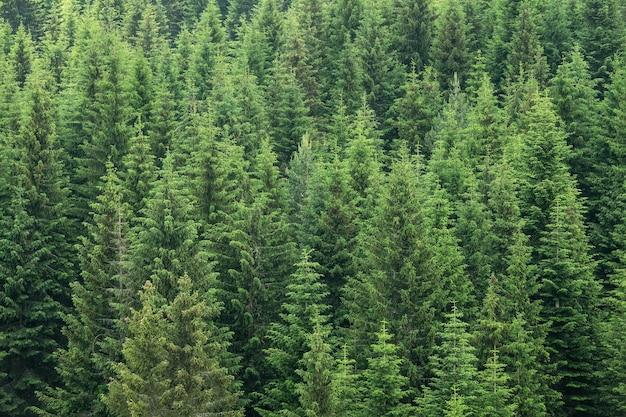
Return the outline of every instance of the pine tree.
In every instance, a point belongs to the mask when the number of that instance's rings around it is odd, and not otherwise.
[[[538,265],[540,286],[539,295],[543,303],[540,317],[542,321],[551,323],[546,341],[546,345],[561,379],[555,387],[563,396],[564,410],[592,410],[595,397],[592,393],[594,365],[592,359],[598,342],[593,330],[596,319],[595,311],[601,289],[594,276],[595,263],[590,256],[590,249],[583,221],[583,211],[574,180],[569,173],[566,163],[569,151],[565,142],[565,135],[547,97],[535,95],[532,106],[522,119],[527,127],[524,133],[520,157],[523,162],[520,168],[520,192],[522,213],[528,221],[526,228],[528,235],[533,237],[530,242],[533,247],[533,259]]]
[[[401,62],[405,65],[415,65],[419,71],[431,61],[429,56],[434,28],[434,21],[435,17],[432,2],[425,0],[396,0],[394,3],[395,24],[393,28],[393,32],[396,48],[399,52]]]
[[[411,393],[408,387],[409,379],[401,373],[403,359],[398,354],[398,346],[391,341],[393,335],[388,333],[384,320],[381,327],[376,334],[377,338],[376,342],[371,345],[372,354],[368,359],[367,369],[362,372],[363,384],[365,393],[362,408],[362,415],[388,417],[394,416],[407,417],[415,414],[415,408],[407,400]]]
[[[316,326],[326,327],[328,306],[324,303],[327,293],[326,287],[321,280],[321,276],[317,271],[319,265],[310,261],[308,252],[304,250],[301,256],[301,260],[296,265],[296,271],[291,277],[287,284],[285,298],[280,316],[281,321],[273,322],[266,334],[271,346],[265,351],[266,355],[265,359],[271,370],[271,375],[266,386],[258,411],[261,415],[270,417],[296,411],[300,405],[297,388],[301,382],[297,370],[307,350],[307,336],[314,333]],[[304,407],[313,405],[304,398]]]
[[[477,359],[474,353],[474,349],[469,343],[470,336],[466,329],[468,325],[461,320],[462,316],[453,303],[452,312],[447,314],[447,321],[438,334],[440,341],[433,356],[429,358],[433,374],[428,386],[423,387],[423,395],[417,400],[419,413],[432,417],[445,415],[446,406],[451,400],[455,403],[462,402],[473,414],[478,411],[480,388],[477,378],[478,374],[477,367]]]
[[[124,202],[122,184],[110,162],[98,201],[92,204],[93,222],[87,225],[88,236],[83,238],[78,250],[82,282],[72,282],[72,297],[74,312],[64,316],[65,325],[62,331],[67,338],[67,346],[57,353],[58,362],[57,370],[63,383],[59,389],[45,391],[42,399],[50,416],[83,415],[106,416],[108,412],[100,396],[105,393],[108,377],[112,376],[112,364],[121,360],[119,354],[121,339],[117,303],[123,302],[126,297],[119,287],[120,279],[125,272],[121,262],[127,250],[130,212],[128,204]]]
[[[461,86],[464,86],[466,78],[466,69],[469,63],[469,54],[466,36],[466,22],[460,4],[456,1],[451,1],[447,3],[443,12],[439,17],[436,23],[437,31],[433,44],[431,53],[434,68],[436,69],[441,83],[446,89],[450,88],[455,76],[458,77]]]
[[[434,333],[442,318],[440,312],[451,298],[458,295],[465,307],[469,294],[468,283],[462,269],[462,260],[456,242],[448,228],[449,215],[447,201],[442,201],[440,191],[431,189],[427,179],[420,175],[418,166],[404,147],[399,156],[393,163],[385,187],[381,187],[381,196],[371,219],[363,223],[357,242],[354,265],[355,276],[349,278],[345,291],[346,318],[353,324],[350,333],[359,343],[372,344],[371,336],[376,330],[377,322],[386,317],[391,319],[389,327],[395,333],[407,368],[406,373],[413,382],[424,376],[434,341]]]
[[[62,314],[69,306],[69,285],[76,277],[75,267],[72,262],[75,256],[71,246],[73,237],[68,219],[67,181],[61,162],[61,155],[55,129],[53,104],[49,90],[52,83],[48,75],[35,66],[26,81],[19,131],[10,147],[14,149],[9,155],[14,158],[7,168],[9,175],[8,184],[11,194],[11,201],[3,202],[0,232],[0,254],[0,343],[2,354],[0,358],[0,411],[6,415],[34,416],[33,408],[40,405],[35,393],[57,385],[58,378],[54,369],[56,363],[53,354],[64,342],[61,332]]]
[[[228,359],[227,349],[228,340],[222,329],[217,328],[212,321],[219,309],[219,305],[211,304],[212,297],[199,294],[187,275],[178,280],[177,296],[168,304],[162,305],[165,301],[151,282],[147,281],[141,293],[142,309],[132,311],[128,324],[129,335],[124,342],[122,353],[125,360],[115,366],[116,375],[109,384],[109,392],[105,397],[105,402],[114,413],[121,416],[192,416],[198,413],[209,413],[224,416],[243,416],[242,410],[237,405],[238,393],[232,377],[226,367]]]
[[[11,63],[13,69],[15,80],[20,88],[24,88],[28,75],[31,72],[34,58],[34,45],[30,35],[21,24],[14,36],[10,53],[8,57]]]

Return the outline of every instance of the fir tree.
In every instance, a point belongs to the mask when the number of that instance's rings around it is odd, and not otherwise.
[[[216,327],[211,320],[215,317],[219,307],[211,303],[211,297],[200,296],[189,277],[185,276],[177,281],[179,289],[175,298],[168,304],[162,305],[165,301],[148,280],[141,292],[142,310],[132,310],[128,323],[129,334],[124,343],[122,351],[125,361],[114,366],[116,374],[109,384],[109,392],[105,397],[105,402],[114,413],[121,416],[192,416],[198,413],[208,413],[224,416],[243,416],[237,405],[238,392],[226,366],[228,340],[222,330]]]
[[[403,359],[398,354],[398,347],[391,340],[393,335],[388,333],[384,320],[381,327],[376,334],[377,338],[376,342],[371,345],[372,356],[368,358],[367,368],[362,372],[363,384],[365,391],[364,400],[362,406],[362,415],[367,416],[374,415],[384,417],[407,417],[415,414],[415,408],[407,400],[411,393],[408,387],[409,379],[401,373]]]
[[[53,354],[64,342],[61,332],[62,314],[69,306],[69,284],[77,277],[72,261],[75,255],[71,245],[73,237],[68,219],[67,180],[63,170],[54,122],[54,112],[49,88],[52,80],[36,66],[26,81],[19,133],[12,144],[14,158],[8,167],[9,178],[8,185],[12,196],[10,202],[3,202],[0,238],[0,286],[0,325],[2,353],[0,360],[0,411],[7,415],[34,416],[33,408],[40,405],[35,393],[57,385],[58,378],[54,369],[56,362]]]
[[[444,86],[449,88],[456,74],[462,87],[464,85],[466,77],[465,71],[468,66],[469,54],[466,38],[466,25],[463,13],[460,4],[456,1],[449,1],[437,22],[437,32],[433,43],[433,47],[431,53],[434,67],[438,73],[440,81]]]
[[[447,404],[452,400],[454,404],[461,400],[473,414],[478,411],[480,388],[478,381],[477,361],[474,350],[469,341],[470,336],[466,329],[468,324],[463,322],[455,304],[453,304],[452,313],[447,314],[447,321],[439,333],[440,342],[437,347],[434,355],[429,358],[433,374],[428,386],[423,387],[423,396],[417,400],[419,410],[422,414],[430,416],[444,416]]]
[[[296,271],[287,283],[285,298],[280,316],[281,320],[271,324],[266,337],[270,340],[270,346],[266,351],[266,360],[272,371],[272,375],[265,389],[265,394],[260,403],[261,407],[257,411],[263,416],[276,416],[284,413],[295,412],[299,407],[298,387],[301,382],[297,370],[307,350],[307,335],[313,334],[316,326],[326,327],[327,318],[325,314],[329,307],[324,302],[327,295],[326,287],[321,281],[321,277],[317,270],[319,265],[310,261],[308,252],[303,251],[300,262],[296,264]],[[313,406],[311,402],[305,399],[308,394],[303,394],[304,407]],[[322,404],[318,403],[317,408]]]
[[[93,222],[86,226],[89,235],[83,238],[78,250],[82,282],[72,282],[74,312],[64,316],[65,325],[62,331],[67,338],[67,346],[57,353],[58,362],[57,370],[63,383],[60,388],[44,391],[43,400],[48,415],[82,415],[105,416],[109,414],[100,396],[104,394],[109,377],[113,375],[112,365],[120,360],[119,352],[122,338],[117,305],[127,298],[119,284],[124,272],[122,261],[128,247],[129,220],[130,214],[128,205],[124,202],[121,183],[111,163],[108,163],[108,172],[98,200],[92,204]]]

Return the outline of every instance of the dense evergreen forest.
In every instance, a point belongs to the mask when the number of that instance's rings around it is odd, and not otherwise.
[[[462,417],[625,416],[626,403],[626,1],[617,0],[5,0],[0,7],[0,416],[57,416]]]

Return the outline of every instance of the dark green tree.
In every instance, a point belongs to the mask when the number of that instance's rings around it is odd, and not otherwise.
[[[260,403],[260,407],[257,411],[263,416],[276,416],[298,410],[301,404],[298,393],[298,385],[303,383],[302,376],[297,372],[305,354],[309,350],[308,335],[313,334],[318,326],[322,329],[326,328],[328,305],[324,302],[328,293],[320,275],[317,271],[319,265],[310,261],[308,252],[304,250],[301,256],[301,260],[296,265],[296,270],[287,283],[285,296],[279,321],[273,322],[266,334],[271,346],[266,350],[266,360],[273,373],[265,387],[265,392]],[[313,405],[304,398],[304,407]]]
[[[623,15],[619,10],[619,2],[614,0],[603,1],[595,0],[589,0],[581,3],[582,11],[582,26],[576,32],[576,38],[580,43],[586,59],[589,63],[590,71],[592,79],[599,79],[601,89],[609,78],[609,62],[617,51],[622,47],[626,34],[626,27],[623,22]]]
[[[2,201],[0,236],[0,349],[3,353],[0,357],[0,411],[7,416],[34,416],[34,407],[41,406],[35,393],[57,385],[59,379],[54,369],[56,364],[54,352],[66,342],[61,334],[62,314],[70,306],[69,284],[76,279],[75,254],[72,246],[73,238],[68,218],[67,179],[61,163],[62,159],[55,128],[53,103],[49,88],[53,85],[49,75],[35,66],[26,81],[18,134],[13,137],[9,147],[2,148],[11,159],[7,168],[8,178],[7,185],[11,194],[10,201]]]
[[[294,70],[288,67],[278,59],[272,79],[269,86],[268,101],[273,103],[268,112],[271,128],[270,135],[274,144],[279,164],[284,169],[291,158],[302,138],[311,127],[311,122],[308,116],[310,110],[306,107],[304,94],[299,84]]]
[[[428,132],[432,129],[436,115],[440,112],[443,105],[439,84],[436,80],[432,67],[427,67],[420,78],[415,69],[410,72],[405,83],[402,88],[404,95],[396,99],[391,110],[395,118],[395,126],[399,139],[405,141],[410,151],[423,155],[428,158],[431,150],[426,145],[425,139]]]
[[[43,392],[43,400],[47,416],[85,415],[102,416],[110,415],[100,396],[107,392],[108,378],[113,375],[112,365],[120,360],[121,337],[117,304],[127,299],[119,285],[124,272],[122,261],[128,247],[130,209],[123,199],[122,184],[110,162],[108,172],[97,201],[92,204],[93,221],[86,226],[88,236],[82,238],[78,251],[82,280],[71,283],[74,312],[65,315],[63,333],[67,339],[67,346],[57,352],[58,364],[57,369],[62,381],[61,387]]]
[[[191,48],[189,59],[189,70],[187,74],[188,89],[187,94],[199,100],[204,100],[209,96],[213,86],[214,71],[218,60],[224,51],[226,36],[225,30],[219,15],[219,10],[214,0],[211,0],[202,13],[193,34],[193,44]]]
[[[418,71],[430,63],[430,57],[429,55],[433,36],[435,15],[432,2],[425,0],[394,0],[394,20],[393,32],[395,49],[399,51],[400,61],[405,65],[415,65]]]
[[[138,291],[148,279],[164,300],[174,300],[178,290],[177,280],[186,273],[199,291],[208,291],[212,284],[212,266],[207,250],[207,242],[199,236],[200,226],[189,188],[184,184],[183,179],[173,168],[173,157],[167,156],[157,179],[145,202],[145,207],[135,221],[134,234],[125,262],[128,273],[123,284],[132,291]]]
[[[391,28],[387,20],[387,14],[390,13],[384,1],[370,4],[365,10],[362,24],[357,31],[354,43],[360,56],[363,70],[363,80],[368,106],[374,111],[377,122],[384,133],[391,128],[387,125],[388,111],[398,95],[399,87],[404,83],[404,68],[400,63],[392,42]]]
[[[436,25],[437,29],[431,52],[433,66],[437,71],[440,82],[446,89],[450,88],[456,74],[462,87],[463,87],[467,76],[466,71],[469,65],[469,53],[466,36],[467,29],[463,12],[460,4],[456,1],[449,1],[444,10],[437,20]]]

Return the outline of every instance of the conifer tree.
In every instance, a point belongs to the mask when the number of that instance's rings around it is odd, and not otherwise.
[[[93,222],[87,225],[88,236],[82,238],[78,255],[83,282],[74,281],[72,285],[73,312],[64,316],[65,325],[62,331],[67,338],[67,347],[57,352],[58,364],[57,369],[62,381],[61,387],[43,392],[46,415],[81,415],[106,416],[108,412],[100,397],[105,393],[108,378],[113,375],[112,365],[120,360],[121,337],[117,305],[127,298],[119,284],[124,272],[122,260],[128,248],[128,241],[130,210],[123,198],[122,184],[110,162],[107,167],[108,172],[98,200],[92,204]]]
[[[210,0],[206,8],[205,8],[193,33],[193,38],[195,41],[192,46],[189,60],[189,71],[187,75],[189,85],[187,94],[194,97],[199,100],[203,100],[207,98],[211,91],[214,72],[219,56],[223,53],[226,34],[219,16],[219,11],[214,0]]]
[[[410,151],[429,157],[431,149],[427,148],[425,139],[428,132],[432,129],[436,115],[440,112],[443,105],[438,82],[436,81],[432,67],[427,67],[420,78],[414,68],[409,74],[403,88],[404,95],[396,99],[391,110],[395,117],[395,125],[399,139],[405,141]]]
[[[464,86],[466,78],[466,71],[469,61],[469,54],[466,36],[466,25],[464,15],[460,5],[457,1],[451,1],[447,3],[443,12],[439,17],[436,23],[437,30],[431,53],[434,68],[437,70],[441,84],[446,88],[450,88],[456,74],[459,80],[461,86]]]
[[[365,218],[371,215],[370,211],[374,205],[373,199],[380,184],[381,178],[382,156],[382,148],[374,112],[364,102],[352,123],[349,131],[350,137],[344,151],[344,162],[351,177],[350,185],[356,194],[355,203],[359,210],[359,214]]]
[[[129,249],[125,263],[128,270],[125,286],[134,291],[138,291],[147,280],[151,280],[156,291],[167,301],[173,300],[177,293],[177,278],[187,273],[198,291],[207,291],[213,279],[212,264],[209,259],[207,251],[207,242],[199,237],[200,225],[197,218],[189,188],[185,186],[181,177],[173,168],[173,158],[170,154],[165,160],[158,179],[145,202],[145,207],[137,220],[137,224],[134,229],[134,238]]]
[[[589,64],[592,79],[597,79],[601,81],[600,87],[609,80],[609,62],[613,56],[623,45],[626,34],[626,29],[619,11],[619,2],[612,0],[605,1],[593,0],[582,2],[582,27],[576,33],[582,49]]]
[[[530,1],[522,1],[519,6],[520,10],[516,20],[515,30],[512,36],[508,58],[506,75],[512,80],[518,80],[525,76],[531,76],[540,82],[546,81],[548,68],[546,59],[543,55],[543,49],[538,37],[534,16],[531,11]]]
[[[156,168],[154,162],[154,158],[148,137],[144,135],[142,124],[138,123],[135,127],[137,131],[136,136],[130,139],[128,154],[123,159],[124,171],[122,175],[124,182],[124,189],[126,196],[125,200],[130,206],[134,217],[139,217],[145,205],[145,200],[148,196],[151,188],[156,179]]]
[[[353,200],[355,195],[350,186],[350,177],[345,165],[336,154],[333,160],[325,163],[318,162],[311,178],[307,192],[309,196],[303,209],[304,221],[302,228],[303,236],[302,240],[304,244],[312,249],[311,258],[320,264],[320,270],[330,293],[329,303],[333,308],[335,323],[344,312],[340,307],[342,290],[348,278],[354,274],[354,261],[352,257],[355,247],[359,226],[357,222],[357,211]]]
[[[582,208],[574,180],[569,173],[566,161],[569,151],[565,142],[565,134],[558,124],[558,119],[547,97],[535,95],[533,105],[522,119],[527,127],[523,139],[521,155],[522,160],[520,192],[522,213],[528,221],[526,228],[533,247],[533,260],[538,264],[540,287],[539,294],[543,304],[540,316],[542,321],[551,323],[547,337],[546,344],[561,379],[555,387],[563,396],[564,410],[593,410],[594,396],[591,389],[595,384],[592,377],[594,371],[593,358],[598,340],[593,330],[597,317],[595,312],[600,293],[600,287],[593,274],[595,263],[590,256],[590,249],[584,225]]]
[[[607,87],[602,107],[602,116],[601,121],[606,129],[606,137],[598,137],[597,155],[594,161],[597,173],[591,184],[592,188],[592,194],[597,197],[592,199],[592,219],[596,221],[598,232],[593,234],[594,240],[597,250],[601,256],[603,275],[610,275],[616,269],[620,269],[619,252],[613,252],[624,248],[623,231],[622,226],[626,205],[623,192],[624,164],[625,157],[623,140],[626,129],[624,122],[624,116],[626,112],[626,101],[624,101],[624,92],[626,92],[626,72],[622,64],[623,58],[619,57],[615,62],[615,68],[611,76],[611,82]]]
[[[377,321],[387,317],[391,319],[389,326],[395,332],[402,357],[406,359],[407,375],[414,381],[424,375],[434,341],[434,333],[442,318],[439,312],[457,290],[465,307],[469,293],[463,272],[458,247],[447,226],[449,213],[439,213],[433,210],[437,206],[446,205],[445,201],[423,201],[423,193],[437,195],[437,191],[431,190],[419,173],[419,168],[404,147],[398,160],[392,164],[392,169],[373,216],[363,226],[357,239],[356,256],[354,268],[357,274],[349,279],[345,289],[346,317],[352,325],[351,336],[361,343],[372,344],[371,334],[376,331]]]
[[[598,83],[590,78],[589,67],[583,57],[579,48],[575,47],[574,49],[558,68],[555,76],[550,83],[550,96],[556,108],[557,113],[565,124],[565,130],[568,134],[567,141],[572,148],[572,158],[568,161],[572,172],[576,177],[580,185],[583,196],[591,198],[591,202],[593,206],[596,199],[591,190],[594,174],[597,170],[595,154],[602,151],[600,138],[603,133],[600,124],[600,105],[595,88]]]
[[[208,413],[223,416],[242,416],[244,412],[237,406],[238,394],[236,385],[226,366],[228,361],[228,336],[212,322],[219,309],[212,297],[198,292],[187,275],[177,281],[178,289],[176,297],[168,304],[148,280],[141,292],[141,310],[132,310],[128,325],[129,334],[124,343],[122,351],[125,361],[115,365],[116,374],[109,384],[109,392],[105,397],[105,402],[117,416],[191,416]]]
[[[307,336],[313,334],[317,326],[321,326],[321,332],[326,327],[328,306],[324,303],[327,293],[326,287],[321,280],[321,276],[317,271],[319,265],[310,261],[308,252],[303,250],[300,261],[296,264],[296,270],[288,282],[280,320],[273,323],[266,334],[271,346],[265,351],[267,364],[271,367],[271,376],[265,388],[265,394],[262,399],[258,411],[261,415],[270,417],[296,411],[300,405],[297,388],[301,382],[300,375],[296,372],[308,348]],[[313,405],[304,399],[304,407]]]
[[[11,193],[11,201],[3,201],[0,238],[0,345],[3,353],[0,357],[0,412],[12,416],[34,416],[34,408],[40,405],[35,393],[55,386],[58,382],[53,354],[64,342],[61,332],[62,314],[69,306],[69,285],[76,277],[71,226],[68,220],[67,181],[61,162],[61,154],[55,129],[53,104],[49,88],[52,84],[51,78],[36,65],[26,81],[24,98],[18,134],[12,139],[10,155],[12,159],[8,166],[8,187]]]
[[[122,158],[127,153],[132,130],[133,113],[129,102],[128,65],[128,56],[126,50],[114,34],[107,33],[100,23],[87,20],[83,23],[81,38],[74,52],[84,60],[70,64],[75,71],[68,93],[70,102],[65,116],[64,146],[70,152],[75,164],[72,182],[74,186],[78,208],[82,211],[78,215],[83,219],[87,217],[89,202],[94,201],[97,196],[101,178],[106,175],[106,164],[109,159],[118,170],[122,167]]]
[[[348,417],[354,417],[359,416],[361,402],[363,397],[362,394],[360,375],[357,371],[355,365],[355,360],[348,357],[348,345],[342,347],[342,355],[337,362],[337,368],[334,377],[334,390],[336,414]]]
[[[20,88],[24,88],[26,80],[32,69],[33,61],[35,58],[33,41],[30,34],[21,24],[14,36],[9,56],[15,79],[15,80]]]
[[[539,263],[541,284],[540,293],[543,303],[541,314],[542,318],[551,323],[547,339],[551,359],[556,365],[560,379],[555,388],[562,393],[566,412],[593,412],[597,398],[596,383],[593,375],[596,371],[595,362],[598,341],[597,328],[597,305],[600,294],[600,287],[593,274],[595,264],[589,254],[590,250],[583,223],[582,210],[573,189],[557,196],[550,211],[550,220],[546,228],[539,252],[541,258]]]
[[[385,133],[390,127],[386,125],[389,109],[397,97],[397,91],[404,81],[404,69],[400,63],[392,45],[391,30],[390,26],[387,22],[387,10],[385,2],[370,3],[365,9],[362,24],[356,34],[355,45],[360,56],[363,69],[363,84],[365,88],[368,106],[374,111],[376,119],[381,129]]]
[[[394,3],[394,22],[393,33],[395,40],[396,48],[399,52],[400,60],[404,65],[415,65],[418,71],[430,63],[430,51],[434,29],[434,22],[435,16],[432,2],[425,0],[396,0]]]
[[[269,120],[272,127],[270,134],[273,141],[280,166],[285,167],[295,151],[303,136],[310,128],[311,124],[308,116],[309,110],[305,105],[305,98],[301,88],[297,81],[295,72],[277,59],[272,79],[269,88],[268,101],[273,103],[268,112]]]
[[[295,0],[287,12],[285,34],[286,38],[284,56],[285,60],[290,64],[304,92],[305,104],[312,116],[322,116],[326,114],[326,105],[322,100],[327,95],[327,91],[335,81],[329,75],[331,62],[333,62],[334,52],[326,47],[326,34],[328,30],[327,16],[325,2],[321,0]]]
[[[481,382],[481,390],[480,399],[482,406],[479,414],[492,417],[513,417],[516,412],[516,406],[512,401],[512,390],[507,386],[509,377],[504,371],[505,365],[499,362],[498,351],[495,345],[491,352],[492,354],[485,365],[484,370],[478,375]]]
[[[234,334],[235,353],[242,355],[242,379],[247,393],[259,390],[262,350],[266,340],[265,335],[270,324],[278,320],[283,293],[284,284],[292,271],[295,255],[292,227],[288,224],[285,203],[285,183],[276,166],[276,155],[272,152],[268,138],[263,143],[252,166],[243,178],[244,182],[239,184],[228,178],[224,186],[237,185],[237,188],[220,190],[224,193],[220,198],[225,197],[234,192],[236,201],[225,201],[231,207],[225,206],[215,217],[216,224],[209,232],[208,236],[218,262],[218,268],[223,284],[221,296],[225,306],[221,320],[229,325]],[[239,162],[234,154],[226,169],[236,174]]]
[[[330,332],[323,327],[323,317],[313,319],[320,321],[316,323],[313,332],[308,337],[309,350],[302,355],[302,368],[296,371],[303,381],[297,387],[301,408],[305,416],[316,417],[328,417],[336,415],[340,398],[335,395],[336,386],[334,382],[334,360],[331,354],[331,348],[327,341]]]
[[[438,333],[440,340],[434,355],[429,358],[433,374],[428,386],[423,387],[423,394],[417,401],[419,413],[429,416],[445,416],[446,405],[451,401],[458,404],[459,400],[468,407],[468,411],[474,413],[478,412],[480,389],[478,381],[477,359],[474,353],[474,349],[470,344],[470,336],[466,329],[468,325],[461,320],[462,315],[457,309],[456,304],[453,304],[452,313],[447,313],[447,321]]]
[[[376,334],[377,339],[371,346],[372,355],[368,359],[367,368],[362,373],[365,394],[362,409],[362,416],[373,416],[390,417],[394,416],[403,417],[414,415],[415,409],[407,400],[411,393],[408,387],[409,379],[401,373],[403,359],[398,354],[398,346],[391,341],[393,335],[388,332],[384,320],[381,327]]]

